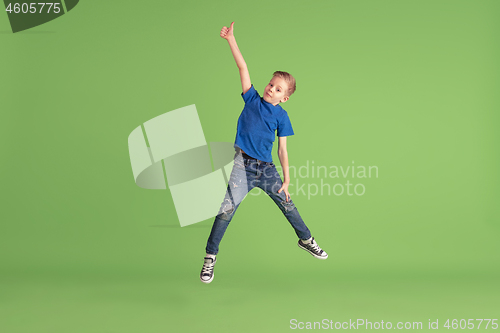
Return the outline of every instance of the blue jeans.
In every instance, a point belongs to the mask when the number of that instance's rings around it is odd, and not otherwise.
[[[247,158],[242,155],[241,150],[237,149],[234,159],[234,163],[224,200],[216,217],[206,247],[206,253],[216,255],[219,249],[219,245],[225,232],[239,205],[249,191],[257,186],[270,196],[283,213],[293,228],[298,237],[303,240],[311,238],[311,234],[301,217],[291,198],[287,203],[284,191],[277,192],[282,186],[282,181],[278,173],[274,164],[270,162],[265,162],[251,158]]]

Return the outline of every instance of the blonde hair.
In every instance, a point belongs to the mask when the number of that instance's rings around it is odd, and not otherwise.
[[[296,88],[296,82],[293,76],[287,72],[281,71],[276,71],[273,73],[273,77],[279,77],[285,81],[287,83],[288,87],[286,94],[289,96],[293,94],[295,92]]]

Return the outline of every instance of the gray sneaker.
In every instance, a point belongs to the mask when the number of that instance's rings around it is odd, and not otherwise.
[[[200,274],[200,280],[204,283],[211,283],[214,277],[214,271],[213,273],[215,263],[216,263],[217,258],[205,257],[203,266],[202,270]]]
[[[328,254],[320,248],[316,242],[313,236],[311,243],[307,244],[302,242],[303,241],[299,239],[298,244],[299,247],[305,250],[315,257],[319,259],[326,259],[328,258]]]

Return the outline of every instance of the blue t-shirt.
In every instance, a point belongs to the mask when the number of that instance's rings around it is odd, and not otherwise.
[[[239,117],[237,127],[237,132],[234,146],[241,149],[248,155],[259,160],[267,162],[272,162],[272,156],[271,154],[276,134],[279,137],[294,135],[293,129],[287,113],[279,104],[275,106],[267,102],[258,94],[253,85],[245,94],[241,93],[242,97],[245,102],[245,106]]]

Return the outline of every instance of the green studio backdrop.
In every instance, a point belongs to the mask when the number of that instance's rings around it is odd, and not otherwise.
[[[499,100],[499,2],[483,0],[360,1],[206,2],[82,1],[67,14],[33,28],[13,33],[6,13],[0,14],[0,77],[2,174],[0,241],[1,331],[10,333],[117,332],[284,332],[326,319],[329,325],[360,320],[387,324],[422,322],[422,330],[429,330],[429,322],[438,322],[438,330],[446,330],[446,320],[473,319],[475,330],[481,319],[500,319],[499,290]],[[237,42],[247,63],[252,82],[260,94],[276,69],[290,72],[297,79],[297,90],[283,106],[289,115],[296,135],[288,138],[289,161],[298,173],[292,176],[291,196],[315,238],[331,257],[321,262],[297,248],[295,233],[271,199],[257,191],[250,193],[238,210],[222,242],[213,282],[207,286],[198,280],[212,219],[181,228],[169,190],[147,190],[135,185],[126,139],[134,128],[163,113],[195,103],[206,142],[233,142],[243,102],[238,71],[226,41],[219,37],[220,29],[233,21]],[[494,331],[491,324],[486,328],[486,320],[478,330]],[[361,166],[367,168],[366,176],[358,175]],[[274,162],[279,164],[274,145]]]

